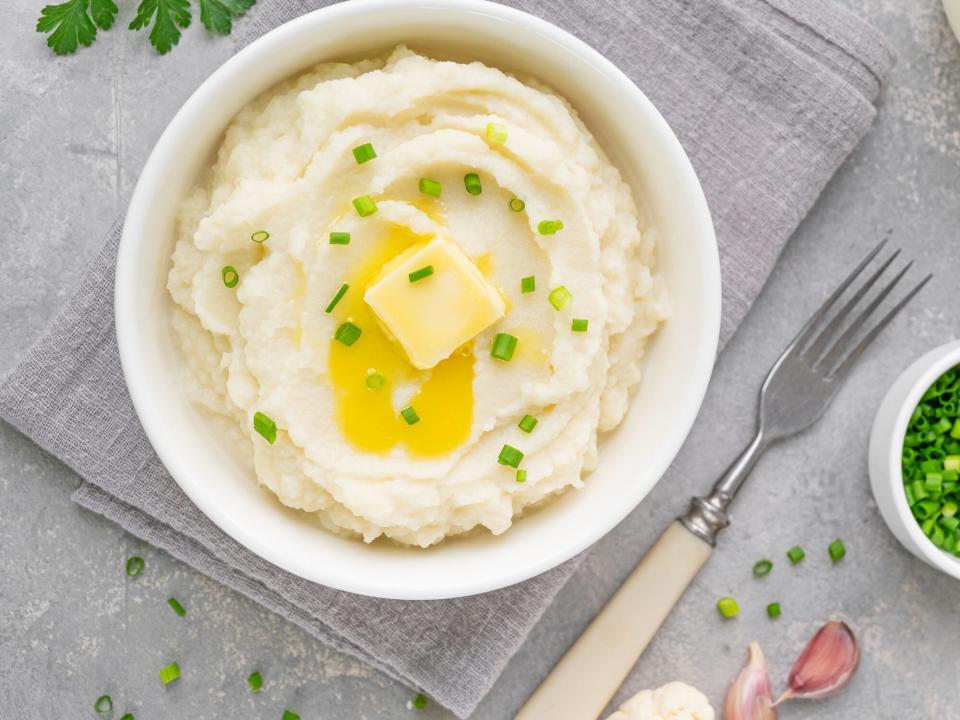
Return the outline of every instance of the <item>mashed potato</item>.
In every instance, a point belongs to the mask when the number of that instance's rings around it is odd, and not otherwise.
[[[400,46],[387,57],[350,64],[325,64],[275,88],[242,110],[228,129],[214,165],[183,204],[168,285],[173,301],[172,326],[184,364],[185,383],[195,401],[239,429],[259,480],[284,504],[311,513],[334,531],[425,546],[481,526],[501,534],[524,509],[566,488],[579,487],[597,460],[597,434],[618,425],[627,408],[628,392],[641,378],[640,361],[648,338],[666,315],[665,300],[654,272],[654,242],[624,181],[569,105],[550,90],[478,63],[437,62]],[[454,243],[502,298],[506,314],[434,368],[415,368],[362,296],[381,268],[396,255],[438,236]],[[498,332],[517,338],[509,361],[490,356]],[[276,424],[273,443],[253,428],[256,412]],[[350,346],[333,338],[346,322],[363,332]],[[351,200],[369,196],[377,211],[361,216]],[[350,151],[369,142],[377,156],[361,163]],[[548,301],[549,292],[562,286],[573,298],[565,305]],[[440,183],[440,197],[419,191],[421,177]],[[476,174],[482,192],[467,192],[465,174]],[[535,290],[521,293],[521,278],[534,278]],[[518,426],[527,415],[538,420],[531,432]],[[330,312],[325,311],[343,284],[350,285]],[[224,282],[225,267],[236,271],[238,283]],[[263,243],[250,240],[259,230],[270,234]],[[488,134],[490,126],[506,131],[506,139]]]

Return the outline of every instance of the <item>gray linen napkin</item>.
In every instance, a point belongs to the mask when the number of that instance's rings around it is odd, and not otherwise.
[[[731,336],[758,292],[784,244],[839,165],[869,128],[880,86],[893,60],[881,36],[829,0],[515,0],[514,4],[575,33],[613,60],[648,94],[674,128],[691,157],[707,195],[719,237],[724,280],[722,342]],[[577,564],[576,559],[537,578],[503,590],[465,599],[430,602],[400,602],[355,596],[303,581],[265,562],[226,536],[190,503],[156,457],[140,427],[123,383],[115,341],[112,306],[113,271],[120,225],[118,221],[68,307],[18,366],[0,384],[0,416],[77,471],[86,481],[73,495],[77,502],[300,625],[323,642],[356,655],[385,672],[424,691],[462,717],[470,714]],[[318,0],[261,0],[239,31],[236,41],[240,47],[286,20],[328,3]]]

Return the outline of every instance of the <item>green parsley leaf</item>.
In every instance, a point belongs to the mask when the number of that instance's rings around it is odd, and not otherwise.
[[[191,13],[189,0],[141,0],[137,13],[129,28],[133,30],[140,30],[154,23],[149,38],[151,43],[160,54],[166,54],[178,43],[181,36],[181,29],[187,28],[191,21]]]
[[[88,14],[89,0],[69,0],[61,4],[44,6],[36,26],[37,31],[43,33],[51,33],[46,42],[55,54],[62,55],[72,54],[77,50],[79,45],[90,46],[96,37],[97,29],[93,21]]]
[[[94,23],[101,29],[106,30],[110,29],[113,25],[118,13],[118,8],[113,0],[90,0],[90,9]]]
[[[223,34],[229,34],[232,29],[232,18],[241,16],[251,7],[255,4],[256,0],[199,0],[201,22],[208,31]]]

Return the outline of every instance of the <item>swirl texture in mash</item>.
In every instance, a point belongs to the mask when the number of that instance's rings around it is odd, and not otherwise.
[[[597,460],[597,434],[617,426],[626,411],[629,389],[641,380],[640,361],[646,341],[666,315],[665,298],[654,271],[654,243],[625,182],[565,100],[532,80],[523,81],[483,64],[435,61],[400,46],[387,57],[350,64],[325,64],[275,88],[241,111],[228,129],[213,166],[182,206],[168,287],[174,301],[172,322],[188,390],[195,402],[221,417],[252,460],[258,479],[286,505],[312,513],[331,530],[425,546],[478,527],[502,533],[523,510],[568,487],[579,487]],[[364,336],[351,348],[363,362],[363,343],[390,343],[363,306],[361,285],[390,254],[435,235],[451,239],[484,273],[506,302],[506,315],[457,353],[461,371],[439,395],[407,441],[402,427],[375,417],[365,429],[362,418],[375,407],[339,376],[333,332],[345,318],[364,317]],[[397,414],[439,370],[400,369],[400,350],[377,354],[398,375],[382,391]],[[514,358],[508,363],[489,356],[495,333],[508,332],[520,338]],[[505,443],[523,451],[524,482],[496,459]],[[279,436],[272,446],[253,431],[252,418],[258,410],[276,421]],[[563,285],[574,300],[559,312],[546,300],[550,289]],[[350,201],[363,194],[376,200],[377,213],[360,218]],[[492,121],[508,128],[507,143],[489,144],[485,132]],[[419,178],[439,180],[444,190],[436,199],[418,192]],[[372,143],[378,158],[359,165],[350,150]],[[354,283],[333,313],[323,311],[343,282]],[[536,227],[544,219],[562,219],[562,231],[543,236]],[[463,178],[468,172],[480,175],[482,194],[467,194]],[[236,267],[241,282],[227,289],[220,274],[225,266]],[[330,231],[351,233],[350,245],[329,244]],[[539,418],[534,432],[526,433],[517,424],[527,414]],[[588,332],[571,332],[572,318],[589,319]],[[520,279],[535,276],[534,293],[520,293]],[[526,203],[523,212],[512,212],[507,203],[516,196]],[[268,229],[268,242],[251,242],[251,232]]]

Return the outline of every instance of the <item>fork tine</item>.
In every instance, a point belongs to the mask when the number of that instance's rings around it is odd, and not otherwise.
[[[869,263],[887,243],[886,237],[867,255],[839,286],[824,302],[805,324],[783,353],[782,358],[804,345],[811,339],[818,324],[843,293]]]
[[[813,363],[824,353],[833,337],[842,325],[853,309],[874,285],[879,278],[899,255],[901,250],[897,249],[881,266],[843,306],[820,333],[802,353],[806,357]]]
[[[933,274],[929,274],[920,282],[872,328],[837,367],[830,374],[831,379],[835,378],[844,379],[870,343],[877,337],[886,326],[912,299],[932,278]]]
[[[828,370],[836,365],[839,360],[847,351],[856,335],[877,308],[889,294],[912,266],[912,260],[884,287],[864,310],[851,322],[849,326],[820,360],[814,363],[814,367],[818,367]]]

